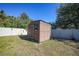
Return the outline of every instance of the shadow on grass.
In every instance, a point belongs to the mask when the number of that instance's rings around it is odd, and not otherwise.
[[[67,45],[68,45],[77,49],[79,49],[79,40],[71,39],[53,39],[61,42],[62,42]],[[71,43],[75,43],[77,45],[72,45]]]
[[[38,43],[38,42],[31,38],[27,35],[19,35],[19,36],[22,40],[26,40],[31,42]]]
[[[61,42],[62,42],[66,45],[70,46],[76,49],[76,50],[73,51],[78,55],[79,55],[79,41],[77,40],[71,39],[67,40],[69,39],[53,39]]]

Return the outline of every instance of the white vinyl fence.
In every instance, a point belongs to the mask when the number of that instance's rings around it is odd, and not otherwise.
[[[51,36],[54,38],[65,39],[74,39],[79,40],[79,29],[53,29],[52,32]],[[7,36],[20,35],[27,35],[27,33],[26,29],[16,28],[8,28],[0,27],[0,36]]]
[[[27,31],[25,29],[17,28],[8,28],[0,27],[0,36],[6,36],[19,35],[27,35]]]
[[[66,39],[74,39],[79,40],[79,29],[53,29],[52,32],[52,36],[53,38]]]

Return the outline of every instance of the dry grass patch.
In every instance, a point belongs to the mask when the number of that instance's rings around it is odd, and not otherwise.
[[[34,56],[37,55],[35,56],[41,55],[45,55],[43,56],[50,55],[50,56],[57,55],[55,56],[59,55],[60,56],[65,55],[69,56],[70,55],[75,55],[73,56],[78,55],[79,55],[79,49],[75,48],[77,47],[75,46],[79,44],[79,42],[69,41],[71,40],[65,41],[51,40],[46,41],[39,44],[40,43],[36,43],[31,41],[21,39],[19,36],[8,36],[6,37],[0,37],[0,55],[7,55],[5,56],[9,55],[18,56],[19,55],[20,56],[24,56],[25,54],[25,56],[29,55],[32,56],[30,55]]]

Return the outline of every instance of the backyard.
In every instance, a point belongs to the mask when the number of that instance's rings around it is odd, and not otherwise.
[[[45,41],[46,42],[38,43],[34,42],[25,38],[26,37],[23,38],[19,36],[7,36],[3,37],[0,37],[0,55],[3,56],[25,56],[23,55],[28,56],[39,56],[37,55],[43,56],[47,56],[45,55],[50,56],[64,56],[62,55],[67,56],[72,56],[70,55],[77,56],[78,55],[79,57],[79,42],[77,42],[70,40],[61,40],[53,39]]]

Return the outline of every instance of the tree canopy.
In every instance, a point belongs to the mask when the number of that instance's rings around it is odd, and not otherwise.
[[[12,16],[7,15],[4,10],[0,10],[0,27],[9,27],[22,28],[27,28],[27,26],[30,22],[31,20],[28,15],[24,12],[19,16],[18,17]]]
[[[77,3],[71,3],[67,4],[61,4],[60,8],[57,10],[57,15],[56,26],[62,28],[70,28],[68,29],[74,28],[78,29],[79,27],[79,4]]]

